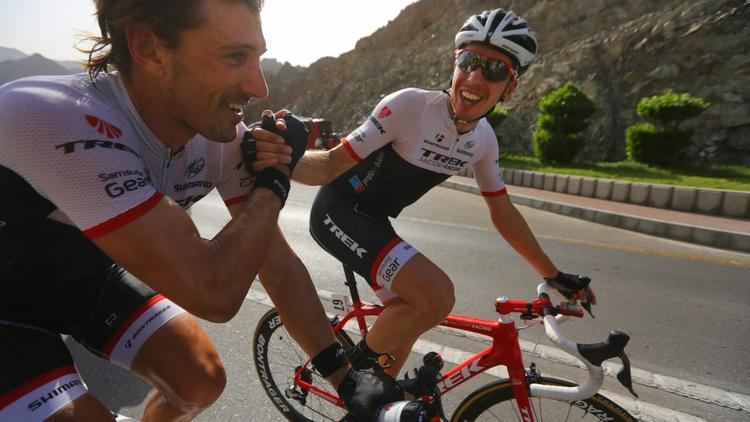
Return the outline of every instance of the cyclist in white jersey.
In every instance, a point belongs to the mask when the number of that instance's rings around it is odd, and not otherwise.
[[[520,76],[535,57],[537,46],[535,35],[524,20],[511,11],[496,9],[470,17],[455,37],[455,66],[450,89],[444,92],[409,88],[387,95],[375,108],[372,114],[336,148],[326,152],[305,152],[292,178],[305,184],[322,185],[313,205],[310,218],[310,232],[321,246],[368,281],[379,297],[388,307],[353,353],[352,362],[356,367],[369,367],[380,356],[388,354],[395,358],[387,372],[396,377],[418,336],[444,320],[454,305],[454,289],[451,280],[437,265],[396,234],[389,220],[433,187],[468,166],[472,165],[477,183],[488,206],[491,220],[501,235],[541,276],[574,300],[595,301],[586,278],[561,272],[540,247],[522,216],[509,200],[499,165],[497,138],[484,117],[500,101],[507,101],[518,85]]]
[[[335,338],[305,267],[287,244],[276,223],[289,190],[289,177],[305,143],[283,140],[272,133],[283,128],[294,129],[294,119],[275,120],[253,132],[263,143],[243,141],[242,107],[250,98],[268,95],[259,62],[265,46],[259,18],[260,0],[163,0],[155,3],[132,0],[97,0],[96,5],[102,36],[91,52],[88,75],[26,78],[0,86],[0,182],[6,197],[0,203],[0,421],[112,420],[112,414],[86,390],[60,334],[69,334],[95,354],[139,375],[156,389],[146,404],[143,420],[190,420],[220,396],[227,380],[219,354],[195,317],[221,323],[235,316],[255,276],[259,276],[293,336],[335,386],[355,414],[366,415],[384,403],[401,399],[390,380],[353,373]],[[216,187],[233,218],[212,240],[202,239],[185,210]],[[372,386],[381,386],[390,396],[369,394]],[[250,172],[244,163],[250,154],[258,162]]]

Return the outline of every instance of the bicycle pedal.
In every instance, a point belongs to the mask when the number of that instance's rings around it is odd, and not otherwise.
[[[285,396],[290,399],[295,400],[299,402],[304,406],[306,403],[307,392],[298,390],[296,386],[291,386],[285,389]]]

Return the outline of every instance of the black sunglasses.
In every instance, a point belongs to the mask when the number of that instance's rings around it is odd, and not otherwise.
[[[499,60],[486,58],[468,50],[462,50],[457,57],[457,66],[464,72],[469,73],[478,67],[481,68],[484,78],[489,81],[496,82],[506,81],[511,76],[516,77],[516,70]]]

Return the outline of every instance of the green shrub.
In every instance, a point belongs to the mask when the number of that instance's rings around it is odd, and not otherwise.
[[[709,107],[709,103],[701,98],[694,97],[686,93],[677,93],[669,90],[660,95],[642,98],[639,102],[636,109],[636,113],[641,117],[667,123],[680,121],[695,117],[700,114]]]
[[[497,129],[502,123],[502,122],[506,120],[509,115],[509,111],[507,109],[496,107],[486,116],[488,122],[493,129]]]
[[[587,119],[595,110],[595,106],[591,99],[574,84],[568,82],[561,87],[553,91],[542,99],[539,104],[539,108],[541,112],[558,117],[564,117],[581,120]]]
[[[571,83],[567,83],[544,97],[539,104],[540,112],[537,117],[537,128],[532,137],[532,143],[536,157],[543,163],[571,163],[584,147],[584,138],[577,134],[588,127],[588,119],[595,110],[595,104],[577,86]]]
[[[539,161],[546,164],[551,163],[568,163],[572,162],[583,147],[583,137],[577,134],[566,134],[554,133],[544,129],[537,129],[532,136],[532,142],[535,155]]]
[[[681,121],[697,116],[709,107],[709,103],[702,99],[685,93],[677,93],[669,90],[660,95],[642,98],[637,104],[636,112],[640,117],[661,123],[659,126],[649,123],[638,123],[626,128],[626,151],[628,159],[648,164],[663,165],[675,163],[679,153],[690,144],[693,131],[677,127]]]
[[[576,133],[585,130],[589,122],[584,119],[576,119],[568,117],[559,117],[544,113],[539,113],[537,116],[537,127],[551,132],[570,133]]]
[[[675,163],[677,154],[689,144],[693,131],[689,129],[665,128],[658,127],[650,123],[637,123],[626,128],[626,149],[628,160],[657,165],[663,165]]]

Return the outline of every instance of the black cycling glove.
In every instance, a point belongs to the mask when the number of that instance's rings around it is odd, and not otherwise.
[[[591,308],[591,302],[593,298],[593,294],[589,286],[591,280],[589,277],[565,273],[561,271],[553,278],[545,278],[545,281],[560,292],[564,296],[569,299],[573,297],[577,292],[583,289],[586,293],[586,301],[582,303],[582,305],[592,317]]]
[[[386,404],[404,400],[404,392],[393,378],[381,371],[357,371],[350,368],[337,390],[339,396],[343,401],[348,411],[354,416],[356,421],[369,422],[375,422],[379,410]]]
[[[268,168],[258,172],[253,169],[253,164],[257,159],[256,142],[252,137],[253,130],[259,127],[282,136],[286,144],[292,147],[292,160],[288,165],[290,174],[305,151],[309,132],[306,126],[290,112],[284,118],[287,128],[284,132],[276,127],[274,116],[264,115],[260,124],[256,123],[250,126],[249,130],[245,132],[240,146],[246,167],[249,172],[256,175],[254,188],[263,187],[272,191],[282,200],[282,207],[285,202],[290,189],[289,177],[277,168]]]

